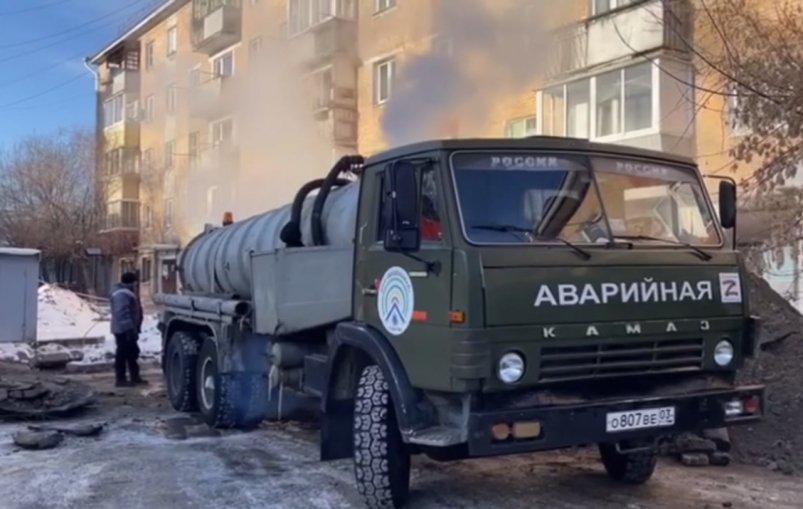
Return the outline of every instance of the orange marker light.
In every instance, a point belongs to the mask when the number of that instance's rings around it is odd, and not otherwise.
[[[412,320],[416,322],[426,322],[428,319],[428,313],[425,311],[414,311],[412,315]]]
[[[228,211],[224,213],[223,218],[222,225],[225,226],[231,225],[234,222],[233,213]]]
[[[465,323],[465,313],[461,311],[450,311],[449,316],[449,320],[451,324],[461,324]]]

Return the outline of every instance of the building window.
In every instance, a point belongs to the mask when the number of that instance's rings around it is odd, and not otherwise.
[[[256,55],[262,50],[263,46],[263,40],[262,36],[258,36],[253,38],[249,42],[249,55],[252,59]]]
[[[622,105],[621,100],[622,90],[621,71],[617,70],[596,77],[596,136],[602,137],[620,133],[622,131],[621,120]]]
[[[143,283],[148,283],[151,281],[152,273],[152,262],[150,257],[143,257],[141,261],[141,268],[140,281]]]
[[[169,29],[167,33],[167,55],[170,56],[174,55],[176,53],[178,44],[178,38],[177,27],[175,26]]]
[[[505,136],[509,138],[521,138],[534,135],[536,134],[536,117],[534,116],[512,120],[507,122],[505,130]]]
[[[198,131],[190,133],[188,143],[188,155],[189,163],[191,167],[195,166],[199,158],[200,146],[200,134]]]
[[[615,9],[620,8],[632,3],[637,0],[589,0],[589,8],[592,16],[600,15]]]
[[[315,99],[315,108],[320,109],[328,107],[333,97],[333,76],[332,67],[314,73],[313,77],[315,90],[316,94]]]
[[[144,151],[142,155],[142,164],[143,170],[148,170],[152,169],[153,161],[153,149],[148,148]]]
[[[567,136],[578,138],[589,138],[590,134],[589,117],[590,113],[589,84],[589,80],[584,80],[567,85],[566,90],[567,115],[566,124]]]
[[[145,69],[151,69],[154,65],[154,43],[155,42],[151,41],[146,44],[144,57],[145,59]]]
[[[647,129],[653,126],[653,65],[649,62],[606,73],[596,78],[596,137],[602,137]]]
[[[374,101],[377,105],[385,103],[389,99],[392,92],[392,86],[395,75],[395,60],[391,58],[380,61],[374,64]]]
[[[213,73],[216,78],[224,78],[231,77],[234,73],[234,51],[229,51],[213,59],[212,66]]]
[[[124,94],[120,93],[105,101],[104,104],[104,127],[111,127],[124,121],[125,105],[125,98]]]
[[[288,20],[287,25],[288,35],[291,36],[302,32],[313,26],[326,20],[336,15],[340,17],[351,18],[355,17],[355,0],[288,0]]]
[[[172,140],[165,143],[164,154],[165,168],[169,169],[174,167],[175,159],[175,142],[176,141]]]
[[[544,91],[542,95],[542,102],[543,134],[551,136],[565,136],[565,111],[564,90],[564,86],[558,86]]]
[[[652,124],[652,66],[649,62],[624,69],[624,81],[625,85],[624,96],[624,107],[625,111],[624,126],[626,132],[650,128]]]
[[[234,120],[230,118],[211,123],[210,128],[211,134],[210,136],[212,145],[217,146],[223,144],[229,144],[233,141],[234,129]]]
[[[740,108],[744,106],[741,103],[743,99],[737,86],[732,85],[728,87],[728,93],[731,94],[728,98],[727,103],[727,114],[731,135],[736,136],[742,136],[750,133],[751,129],[749,125],[745,124],[740,117]]]
[[[375,13],[379,13],[388,10],[396,5],[396,0],[375,0]]]
[[[155,98],[152,94],[145,98],[144,117],[144,121],[148,122],[152,122],[154,118],[155,104]]]
[[[540,133],[547,135],[583,138],[601,138],[626,134],[649,129],[654,126],[653,116],[655,95],[653,81],[655,69],[650,61],[602,74],[590,79],[585,79],[550,88],[542,92],[540,105],[543,121]]]
[[[214,220],[216,214],[218,214],[219,204],[219,186],[212,186],[207,189],[206,204],[206,214],[208,220]]]
[[[148,229],[152,228],[153,213],[152,209],[149,205],[144,205],[142,209],[142,218],[141,223],[143,228]]]
[[[112,229],[119,228],[134,229],[139,228],[139,203],[135,201],[118,200],[107,204],[106,213],[106,229]]]
[[[176,106],[176,89],[175,84],[168,84],[166,91],[166,108],[168,113],[174,113]]]
[[[170,229],[172,227],[174,218],[174,203],[172,197],[164,200],[164,225],[166,229]]]

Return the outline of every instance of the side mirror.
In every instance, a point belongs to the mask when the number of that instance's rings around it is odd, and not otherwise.
[[[719,210],[721,226],[726,229],[729,229],[734,227],[736,223],[736,187],[732,182],[723,180],[719,185]]]
[[[395,252],[411,252],[418,251],[420,247],[419,208],[419,202],[416,166],[407,161],[398,161],[386,167],[384,178],[386,184],[385,189],[385,203],[383,212],[385,228],[384,237],[384,247],[386,251]]]

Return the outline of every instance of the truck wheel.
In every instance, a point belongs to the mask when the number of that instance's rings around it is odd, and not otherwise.
[[[401,439],[387,382],[380,368],[374,364],[363,368],[356,391],[354,417],[354,456],[355,472],[358,490],[365,503],[371,509],[403,506],[409,493],[410,461],[410,452]]]
[[[629,484],[642,484],[651,478],[655,469],[657,461],[657,452],[654,450],[640,451],[626,454],[616,450],[616,445],[604,443],[599,445],[599,448],[603,464],[608,474],[612,479]]]
[[[166,382],[168,399],[175,410],[181,412],[191,412],[197,410],[196,387],[196,366],[198,354],[198,342],[193,336],[186,332],[178,331],[171,336],[166,353]]]
[[[215,428],[227,428],[250,429],[260,424],[267,413],[268,383],[267,376],[262,373],[234,372],[221,374],[218,370],[217,346],[213,339],[207,337],[202,346],[197,361],[197,398],[199,411],[207,424]]]

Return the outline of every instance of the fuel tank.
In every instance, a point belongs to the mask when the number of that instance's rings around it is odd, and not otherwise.
[[[251,299],[251,252],[266,252],[284,248],[285,244],[280,237],[282,230],[291,219],[292,203],[223,227],[212,229],[194,238],[181,253],[178,263],[181,282],[185,293],[233,296],[243,299]],[[321,219],[326,246],[347,247],[353,245],[355,231],[359,192],[359,185],[356,181],[331,190],[324,203]],[[302,242],[306,246],[313,246],[313,239],[311,221],[315,196],[308,196],[303,202],[300,225]]]

